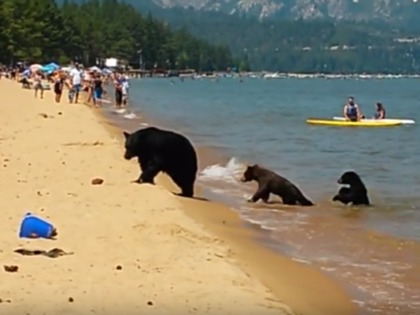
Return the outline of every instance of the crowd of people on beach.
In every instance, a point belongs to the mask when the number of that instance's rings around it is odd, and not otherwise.
[[[4,77],[21,83],[23,88],[34,90],[34,96],[43,99],[45,90],[52,90],[55,95],[55,99],[56,103],[60,103],[62,98],[63,92],[67,91],[68,101],[70,104],[79,102],[79,96],[82,91],[87,93],[86,102],[93,105],[96,108],[101,108],[104,103],[111,103],[110,98],[104,98],[111,85],[114,90],[115,101],[114,105],[118,110],[128,106],[129,81],[127,76],[123,72],[108,70],[104,71],[97,67],[85,68],[78,63],[74,63],[68,67],[64,67],[56,66],[52,68],[39,65],[32,65],[28,67],[21,63],[13,67],[0,66],[0,79]]]

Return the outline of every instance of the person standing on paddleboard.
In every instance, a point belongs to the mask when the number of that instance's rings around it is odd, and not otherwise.
[[[352,97],[349,97],[347,102],[344,106],[343,111],[343,115],[346,120],[353,121],[357,121],[364,117],[362,115],[359,107],[355,102],[354,97],[350,96]]]

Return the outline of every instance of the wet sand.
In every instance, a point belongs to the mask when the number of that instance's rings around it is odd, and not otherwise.
[[[252,231],[244,229],[236,213],[225,206],[213,202],[180,198],[169,192],[177,190],[165,176],[160,176],[156,186],[130,184],[138,175],[138,163],[124,161],[120,132],[88,106],[67,104],[63,94],[63,104],[54,104],[52,92],[46,92],[44,100],[34,99],[32,91],[23,90],[14,82],[2,80],[0,84],[2,99],[0,106],[0,198],[2,206],[3,226],[0,232],[0,255],[3,265],[18,266],[18,272],[10,273],[4,271],[0,285],[1,311],[37,314],[77,314],[85,311],[109,315],[118,311],[131,312],[167,313],[174,311],[201,313],[253,314],[259,312],[266,314],[295,314],[316,315],[355,314],[355,309],[348,297],[339,286],[317,271],[269,251],[254,242]],[[24,240],[17,237],[20,220],[29,211],[51,221],[58,229],[58,240]],[[12,252],[18,248],[47,250],[58,248],[74,254],[56,258],[24,256]],[[104,179],[104,184],[92,185],[91,181],[96,178]]]

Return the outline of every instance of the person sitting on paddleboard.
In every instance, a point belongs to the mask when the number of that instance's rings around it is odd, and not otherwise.
[[[379,119],[384,119],[386,115],[386,112],[382,104],[383,103],[376,103],[376,112],[374,118],[374,119],[381,120]]]
[[[360,112],[359,106],[355,103],[354,98],[355,97],[350,97],[349,96],[348,101],[344,106],[343,113],[345,119],[348,120],[353,121],[357,121],[363,117]]]

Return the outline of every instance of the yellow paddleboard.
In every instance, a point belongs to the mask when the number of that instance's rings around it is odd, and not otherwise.
[[[402,125],[401,121],[355,121],[357,122],[349,121],[325,120],[319,119],[318,119],[308,119],[305,121],[309,124],[320,125],[331,126],[352,127],[386,127],[397,126]]]

